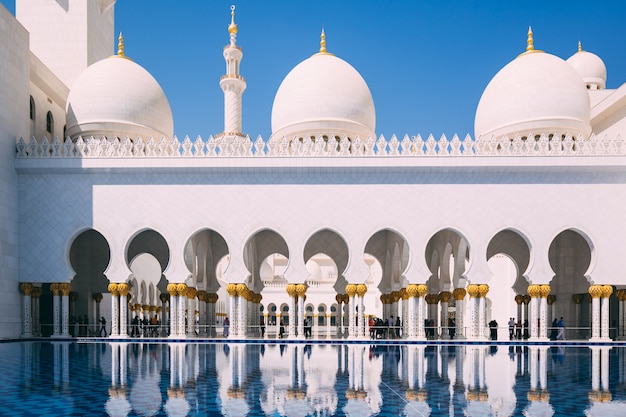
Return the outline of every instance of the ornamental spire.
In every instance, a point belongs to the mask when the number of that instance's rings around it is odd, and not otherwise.
[[[320,48],[319,53],[327,53],[326,44],[326,37],[325,32],[323,27],[321,32],[320,39]]]
[[[238,31],[238,28],[235,22],[234,16],[235,14],[235,5],[231,5],[230,10],[231,8],[231,22],[229,26],[228,27],[228,32],[232,35],[236,35]]]
[[[582,52],[583,51],[581,41],[578,41],[578,52]]]
[[[124,41],[123,36],[121,31],[118,38],[118,47],[117,56],[122,57],[126,57],[124,51]]]
[[[527,37],[527,43],[526,52],[529,52],[534,51],[534,47],[533,34],[531,26],[530,25],[528,30]]]

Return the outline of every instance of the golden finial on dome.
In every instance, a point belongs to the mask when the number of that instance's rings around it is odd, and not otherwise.
[[[533,33],[532,30],[531,26],[530,25],[528,30],[527,37],[527,44],[526,51],[529,52],[534,51]]]
[[[235,9],[235,5],[231,5],[230,10],[231,8],[231,22],[228,28],[228,32],[232,34],[237,34],[238,30],[238,28],[234,20]]]
[[[581,41],[578,41],[578,52],[582,52],[583,51]]]
[[[123,36],[121,31],[118,38],[118,48],[117,55],[121,57],[125,57],[124,48],[124,41]]]
[[[320,37],[320,48],[319,52],[322,53],[327,53],[326,44],[326,37],[324,29],[322,28],[321,34]]]

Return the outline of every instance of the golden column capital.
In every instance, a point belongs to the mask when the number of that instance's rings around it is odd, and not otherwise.
[[[110,283],[108,286],[108,292],[115,296],[119,295],[118,290],[118,284],[116,283]]]
[[[551,289],[550,285],[547,284],[543,284],[539,286],[540,293],[540,297],[542,298],[546,298],[550,295]]]
[[[551,294],[546,297],[547,299],[547,304],[549,305],[553,305],[555,303],[556,299],[556,295]]]
[[[453,290],[453,295],[456,301],[459,301],[464,299],[466,295],[467,291],[463,288],[457,288]]]
[[[161,293],[159,297],[162,303],[169,301],[169,284],[168,287],[168,293]]]
[[[527,290],[528,296],[529,294],[531,298],[538,298],[540,294],[540,286],[536,284],[530,284],[529,286],[528,284]]]
[[[197,293],[198,300],[202,302],[206,302],[207,300],[208,293],[207,292],[203,290],[199,290]]]
[[[179,296],[185,296],[187,291],[188,286],[186,284],[182,283],[177,283],[176,285],[176,289]]]
[[[177,296],[178,294],[177,288],[177,284],[173,283],[169,283],[167,286],[167,293],[171,296]]]
[[[290,297],[293,297],[297,295],[297,288],[296,284],[291,283],[286,285],[286,291]]]
[[[305,295],[307,290],[307,288],[306,284],[300,283],[301,284],[296,284],[296,293],[301,297]]]
[[[59,294],[60,289],[59,286],[61,284],[57,283],[53,283],[51,284],[50,285],[50,290],[53,294],[54,296],[58,296]]]
[[[481,298],[485,298],[487,294],[489,291],[489,286],[486,284],[479,284],[478,287],[478,296]]]
[[[439,301],[439,294],[427,294],[425,297],[426,302],[430,305],[437,304]]]
[[[613,292],[613,286],[611,285],[602,285],[602,297],[605,298],[609,298],[610,296]]]
[[[582,301],[582,295],[580,294],[574,294],[573,296],[572,294],[572,299],[575,304],[580,304]]]
[[[603,293],[603,289],[601,285],[591,285],[588,290],[588,292],[592,299],[602,297]]]
[[[32,297],[37,298],[41,297],[42,293],[42,288],[40,287],[34,287],[32,291]]]
[[[192,287],[188,287],[185,295],[186,295],[189,300],[193,299],[196,297],[197,293],[198,292],[196,288]]]
[[[219,297],[217,293],[208,293],[207,296],[207,301],[210,303],[216,303]]]
[[[408,297],[407,289],[405,288],[403,288],[399,290],[400,298],[401,296],[402,300],[408,300],[409,296]]]
[[[19,288],[22,294],[28,296],[29,296],[32,294],[33,290],[33,285],[30,283],[20,283]]]
[[[516,305],[521,305],[524,301],[524,296],[522,295],[516,295],[515,298],[515,302],[518,304]]]
[[[120,296],[128,296],[128,295],[130,291],[130,285],[126,283],[118,283],[118,291]]]
[[[233,297],[237,295],[237,288],[236,284],[232,283],[229,283],[226,288],[226,290],[229,295],[229,296]]]
[[[344,301],[343,300],[342,294],[336,294],[335,299],[338,304],[340,304]]]
[[[429,289],[427,285],[425,284],[417,284],[417,297],[421,298],[426,296],[428,293]]]
[[[449,302],[450,298],[452,297],[452,293],[448,291],[444,291],[439,293],[439,297],[441,301],[442,302],[446,303]]]
[[[96,293],[92,295],[93,300],[97,303],[100,303],[102,301],[103,297],[104,296],[100,293]]]
[[[417,285],[415,284],[408,284],[406,288],[406,294],[407,294],[409,298],[413,298],[417,297],[418,290],[417,289]]]
[[[367,292],[367,286],[364,284],[358,284],[356,287],[356,292],[361,299]]]
[[[245,297],[246,293],[248,290],[247,285],[243,283],[239,283],[237,284],[236,285],[237,295],[241,297]]]
[[[529,296],[528,294],[523,296],[523,300],[524,304],[529,304],[531,300],[530,294]]]
[[[59,285],[59,289],[61,292],[63,296],[69,296],[71,292],[71,284],[69,283],[60,283]]]
[[[148,313],[150,310],[150,305],[146,304],[145,304],[141,306],[143,311],[145,312],[143,313]]]
[[[467,291],[471,299],[472,298],[478,298],[479,296],[479,286],[476,284],[469,284],[467,287]]]
[[[346,292],[350,298],[354,297],[354,296],[356,293],[356,285],[354,284],[349,284],[347,285],[346,286]]]

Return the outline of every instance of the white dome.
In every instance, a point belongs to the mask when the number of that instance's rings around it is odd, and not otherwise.
[[[490,82],[484,91],[477,107],[475,118],[475,134],[477,139],[483,136],[509,136],[546,133],[555,133],[587,136],[591,133],[590,118],[590,102],[588,94],[579,74],[561,58],[539,51],[533,51],[521,55],[500,70]]]
[[[169,138],[173,137],[173,117],[168,101],[161,87],[151,74],[142,67],[131,60],[122,56],[115,55],[97,62],[87,68],[76,80],[72,86],[67,100],[66,117],[66,134],[71,137],[106,136],[153,138],[158,141],[163,137]]]
[[[586,51],[583,51],[579,44],[579,51],[565,61],[572,66],[581,76],[588,89],[604,89],[606,86],[607,71],[604,63],[601,58],[594,54]]]
[[[278,138],[286,137],[326,135],[354,137],[358,136],[364,139],[371,136],[375,139],[375,112],[374,103],[368,86],[359,73],[348,63],[332,54],[318,53],[298,64],[285,78],[281,84],[275,97],[272,110],[272,137]]]

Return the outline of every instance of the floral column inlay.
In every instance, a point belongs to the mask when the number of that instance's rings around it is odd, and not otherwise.
[[[357,336],[362,338],[365,337],[365,330],[366,328],[364,310],[364,297],[367,291],[367,286],[364,284],[358,284],[356,287],[356,292],[358,296],[358,320],[357,318],[358,326],[358,332]]]
[[[53,337],[57,337],[61,335],[61,331],[60,320],[61,316],[60,311],[60,298],[59,296],[60,292],[59,283],[51,283],[50,286],[50,291],[52,292],[53,296]]]
[[[355,321],[356,317],[355,316],[355,300],[354,300],[356,292],[356,284],[348,284],[346,287],[346,292],[349,298],[349,306],[348,313],[349,319],[348,330],[348,334],[349,338],[353,338],[356,336]]]
[[[463,288],[457,288],[453,291],[453,295],[455,299],[456,314],[455,317],[455,324],[456,328],[455,333],[455,338],[465,338],[464,319],[465,302],[466,290]]]

